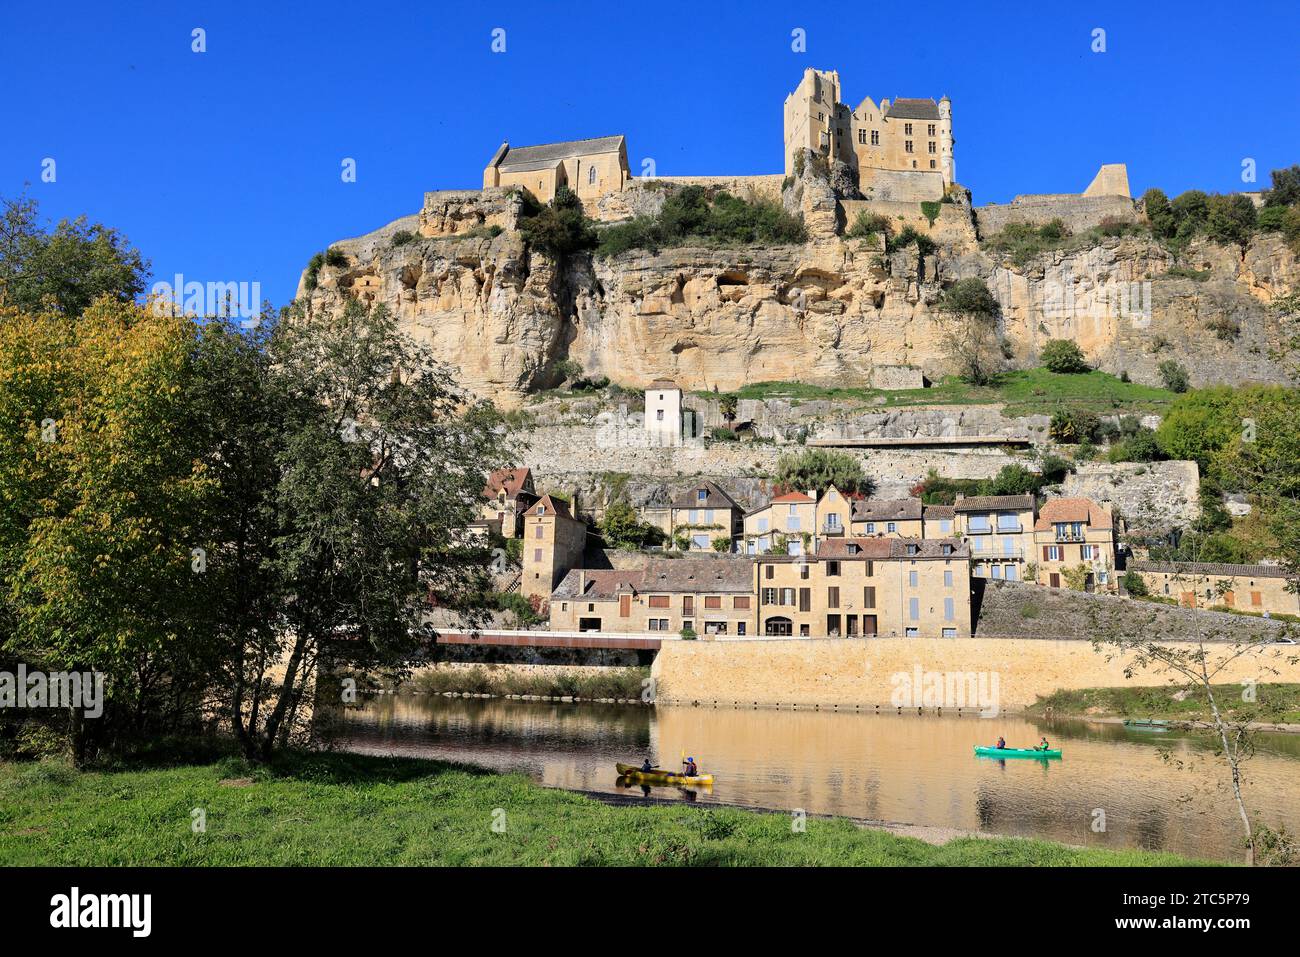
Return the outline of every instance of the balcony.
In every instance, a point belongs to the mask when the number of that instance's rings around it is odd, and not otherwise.
[[[831,524],[827,523],[822,525],[820,535],[828,537],[841,537],[845,535],[845,527],[841,524]]]
[[[1055,535],[1055,543],[1084,543],[1086,540],[1086,533],[1082,531],[1077,532],[1069,531],[1058,531]]]

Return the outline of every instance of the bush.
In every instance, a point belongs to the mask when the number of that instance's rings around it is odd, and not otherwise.
[[[398,230],[393,235],[390,242],[391,247],[396,248],[408,244],[416,239],[415,234],[408,230]]]
[[[887,238],[886,249],[888,253],[894,253],[911,245],[915,245],[920,256],[928,256],[933,254],[937,248],[933,240],[927,235],[918,231],[910,226],[906,226],[893,238]]]
[[[922,201],[920,204],[922,214],[925,215],[931,227],[939,216],[941,211],[941,203],[936,201]]]
[[[599,256],[613,256],[634,248],[653,250],[693,243],[726,246],[794,244],[804,242],[807,235],[802,222],[785,211],[779,203],[767,200],[746,201],[720,191],[711,197],[702,186],[692,185],[673,191],[656,217],[636,217],[630,222],[607,227],[599,233]]]
[[[883,233],[887,238],[891,232],[890,220],[885,215],[869,213],[864,209],[858,213],[845,235],[851,238],[864,238]]]
[[[1063,339],[1052,339],[1045,344],[1041,352],[1041,358],[1044,366],[1051,372],[1066,374],[1082,373],[1091,370],[1080,347],[1073,340]]]
[[[1149,462],[1163,458],[1154,430],[1144,428],[1139,432],[1130,436],[1111,448],[1108,457],[1110,462]]]
[[[1127,571],[1122,579],[1123,588],[1130,596],[1137,597],[1143,597],[1148,595],[1149,591],[1145,582],[1141,575],[1134,571]]]
[[[591,222],[586,216],[581,202],[576,195],[566,187],[560,187],[550,204],[533,209],[526,203],[524,213],[532,212],[520,218],[519,228],[525,239],[530,245],[557,258],[576,252],[594,247],[597,241],[596,234]]]
[[[785,454],[777,462],[776,481],[787,489],[803,492],[812,489],[823,491],[832,484],[843,493],[859,491],[866,493],[871,490],[871,482],[864,476],[860,461],[849,453],[815,448],[805,450],[797,454]]]
[[[1181,364],[1174,360],[1169,359],[1161,362],[1158,367],[1159,374],[1166,388],[1175,393],[1185,393],[1189,387],[1189,379],[1187,371]]]

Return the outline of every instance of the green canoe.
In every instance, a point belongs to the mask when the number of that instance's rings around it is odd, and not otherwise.
[[[1062,754],[1061,750],[1057,749],[1038,750],[1033,749],[1003,748],[975,746],[975,755],[1002,758],[1036,758],[1040,759],[1061,758]]]

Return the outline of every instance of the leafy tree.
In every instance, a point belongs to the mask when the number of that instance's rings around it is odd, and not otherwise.
[[[1087,362],[1083,352],[1076,342],[1066,339],[1054,339],[1047,342],[1041,351],[1041,358],[1044,366],[1051,372],[1068,374],[1088,372],[1091,368]]]
[[[1271,170],[1271,189],[1264,191],[1263,197],[1264,207],[1289,207],[1300,206],[1300,165],[1293,165],[1288,168]]]
[[[994,380],[1002,362],[1002,344],[997,325],[999,305],[982,279],[968,278],[957,281],[944,291],[938,305],[941,322],[946,333],[945,348],[961,379],[973,384],[984,385]]]
[[[1248,244],[1256,225],[1256,210],[1254,204],[1247,196],[1240,194],[1216,195],[1208,197],[1204,227],[1207,236],[1214,241],[1225,244],[1236,244],[1244,247]]]
[[[1150,188],[1143,194],[1142,200],[1147,218],[1151,226],[1153,234],[1160,238],[1172,238],[1177,230],[1177,223],[1166,194],[1158,188]]]
[[[990,480],[982,493],[989,495],[1015,495],[1036,493],[1043,483],[1042,477],[1016,462],[1002,467],[996,475]]]
[[[599,528],[606,543],[616,549],[634,550],[661,543],[665,537],[663,532],[656,527],[642,521],[636,511],[625,499],[619,498],[606,507]]]
[[[861,462],[849,453],[811,447],[796,454],[785,454],[778,461],[775,479],[779,484],[789,489],[801,491],[813,490],[822,491],[833,485],[843,493],[858,492],[869,494],[873,484],[863,473]]]
[[[224,656],[223,711],[247,757],[263,761],[294,734],[317,671],[382,668],[399,673],[428,654],[433,634],[422,613],[428,600],[447,608],[471,608],[470,597],[488,590],[490,553],[457,533],[476,517],[483,473],[505,459],[498,435],[499,420],[486,404],[470,403],[428,353],[398,332],[394,319],[381,307],[370,309],[354,301],[340,315],[309,318],[295,308],[275,329],[265,349],[253,354],[227,343],[211,365],[215,380],[202,404],[206,435],[236,435],[243,450],[222,475],[223,486],[240,490],[215,517],[212,551],[226,581],[247,581],[244,591],[225,589],[218,625]],[[213,405],[211,400],[234,391],[242,400]],[[328,702],[328,689],[317,689],[317,705]],[[221,446],[209,454],[224,460]]]
[[[0,633],[5,651],[44,670],[102,672],[106,677],[107,706],[100,720],[85,723],[80,710],[69,713],[68,732],[78,762],[115,741],[191,727],[214,660],[211,636],[203,624],[206,593],[199,529],[215,484],[201,460],[202,448],[188,408],[197,328],[190,319],[168,316],[105,296],[81,314],[0,312]]]
[[[1144,428],[1140,431],[1129,436],[1111,448],[1108,459],[1112,462],[1150,462],[1162,458],[1161,450],[1154,430]]]
[[[1175,393],[1183,393],[1188,390],[1190,382],[1187,370],[1174,359],[1165,359],[1158,365],[1158,372],[1166,388]]]
[[[38,311],[47,297],[65,314],[78,315],[102,294],[127,303],[143,292],[150,266],[119,232],[99,224],[90,224],[85,217],[61,221],[48,233],[39,225],[37,201],[24,197],[14,200],[0,199],[0,301],[27,311]]]

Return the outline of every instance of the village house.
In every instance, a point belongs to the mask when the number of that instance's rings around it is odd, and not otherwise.
[[[508,142],[503,142],[484,169],[483,187],[523,187],[542,202],[551,202],[560,186],[568,187],[590,210],[603,195],[623,190],[630,181],[625,135],[595,138],[512,148]]]
[[[923,537],[923,507],[919,498],[896,499],[870,499],[853,502],[852,531],[854,535],[869,537],[873,536],[919,538]]]
[[[817,524],[817,501],[815,495],[798,492],[787,492],[775,497],[765,505],[746,513],[743,520],[744,553],[748,555],[761,555],[771,553],[799,555],[810,549]]]
[[[585,522],[573,516],[565,503],[547,494],[529,507],[523,522],[521,593],[528,598],[536,598],[543,606],[568,571],[582,564],[589,529]]]
[[[682,390],[672,380],[658,379],[650,382],[645,391],[644,427],[649,435],[651,444],[662,447],[674,447],[683,445]]]
[[[1279,565],[1136,561],[1128,564],[1127,570],[1139,574],[1151,595],[1174,599],[1184,607],[1210,608],[1219,607],[1241,611],[1273,615],[1300,615],[1300,595],[1290,589],[1287,571]]]
[[[744,510],[728,493],[713,482],[704,481],[673,501],[667,511],[668,527],[664,529],[672,541],[683,540],[690,551],[731,551],[733,539],[742,531]],[[725,540],[725,548],[719,547],[720,540]]]
[[[1024,567],[1028,556],[1032,556],[1034,529],[1035,499],[1033,494],[993,496],[964,496],[959,492],[953,507],[957,533],[969,544],[973,576],[1010,580],[1025,580]]]
[[[842,537],[850,534],[853,507],[857,504],[857,496],[841,493],[833,484],[817,499],[815,513],[815,536],[817,540],[827,537]]]
[[[537,501],[531,470],[525,466],[495,470],[489,476],[483,491],[484,502],[481,509],[481,517],[507,539],[517,537],[522,531],[524,516],[529,506]]]
[[[928,539],[953,537],[956,533],[956,518],[955,507],[948,505],[924,505],[922,517],[923,521],[923,537]]]
[[[1043,505],[1034,526],[1034,547],[1030,561],[1037,563],[1036,582],[1053,587],[1071,586],[1070,575],[1077,575],[1084,590],[1114,592],[1118,587],[1115,574],[1115,530],[1111,511],[1086,498],[1060,498],[1050,500]]]
[[[899,637],[967,637],[972,633],[968,549],[958,540],[847,537],[822,540],[813,556],[767,555],[754,559],[754,589],[758,599],[758,630],[765,636],[838,637],[894,636]]]
[[[614,569],[571,569],[550,597],[550,628],[559,631],[598,631],[614,633],[672,633],[693,632],[704,638],[747,637],[754,635],[753,563],[740,557],[649,559],[644,568],[628,570]]]

